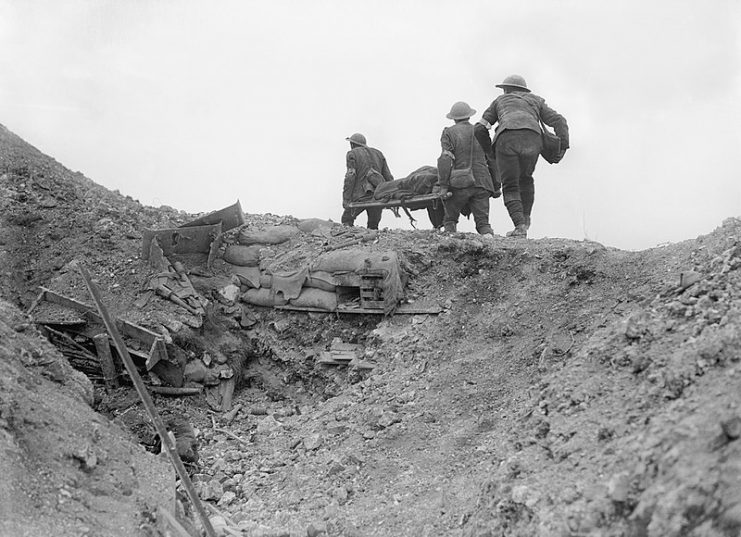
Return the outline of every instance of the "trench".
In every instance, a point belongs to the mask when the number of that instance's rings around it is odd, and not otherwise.
[[[231,316],[209,310],[200,329],[184,329],[172,335],[172,341],[166,345],[169,358],[187,371],[192,364],[200,364],[200,370],[210,370],[223,364],[234,372],[234,392],[228,408],[221,408],[218,396],[219,381],[211,385],[201,377],[195,377],[205,384],[203,392],[196,396],[170,396],[151,393],[157,408],[166,423],[191,424],[197,432],[222,421],[220,416],[232,413],[229,422],[219,423],[227,430],[232,427],[232,421],[240,416],[261,417],[271,415],[270,408],[277,405],[282,408],[275,416],[282,417],[334,397],[349,385],[362,381],[370,375],[369,370],[343,365],[321,365],[320,360],[336,342],[359,347],[357,352],[364,353],[369,335],[384,316],[321,313],[283,312],[265,308],[253,308],[252,314],[258,321],[248,329],[238,327]],[[93,382],[95,390],[94,410],[125,426],[142,446],[154,453],[160,452],[160,441],[127,375],[120,375],[121,387],[106,389],[100,365],[95,359],[96,349],[92,339],[80,333],[69,332],[69,326],[44,325],[42,331],[75,368],[82,372]],[[153,378],[140,361],[136,364],[140,374],[150,386]],[[253,422],[251,427],[237,431],[248,439],[256,426]],[[155,368],[163,378],[169,375],[161,368]],[[200,383],[190,381],[185,386],[195,386]],[[177,424],[174,429],[190,430]],[[114,360],[120,361],[113,347]],[[191,465],[191,470],[197,470],[197,465]]]

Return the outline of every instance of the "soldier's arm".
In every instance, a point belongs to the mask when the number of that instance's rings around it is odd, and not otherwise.
[[[350,152],[347,152],[346,161],[347,170],[344,178],[343,193],[343,208],[346,208],[348,204],[352,201],[352,195],[354,188],[356,177],[356,167],[354,155]]]
[[[491,139],[488,132],[491,128],[493,124],[497,122],[497,115],[495,102],[492,102],[491,104],[483,114],[481,119],[474,126],[474,135],[479,144],[482,148],[488,160],[493,159],[494,155]]]
[[[391,173],[384,155],[383,157],[383,154],[381,158],[382,162],[382,166],[381,173],[386,181],[393,181],[394,179]]]
[[[561,149],[564,150],[569,148],[569,134],[567,121],[564,117],[551,108],[543,101],[540,107],[540,115],[543,123],[553,128],[556,134],[561,141]]]
[[[437,161],[438,173],[439,177],[438,181],[444,194],[449,187],[450,176],[455,158],[454,148],[446,127],[443,131],[441,137],[441,142],[442,152]]]

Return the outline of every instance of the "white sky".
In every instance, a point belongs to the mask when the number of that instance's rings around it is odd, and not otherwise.
[[[325,1],[65,0],[0,0],[0,123],[68,167],[148,205],[167,205],[192,212],[212,211],[240,199],[245,212],[339,219],[347,135],[359,131],[385,153],[393,174],[399,179],[423,164],[434,165],[440,152],[439,138],[452,102],[465,100],[481,114],[501,91],[493,86],[511,73],[523,74],[532,89],[569,120],[572,147],[561,164],[553,167],[541,160],[535,172],[536,198],[531,236],[588,238],[625,249],[641,249],[710,232],[725,218],[741,214],[741,0],[511,1],[392,0],[371,2]],[[492,201],[491,221],[500,235],[512,227],[500,198]],[[408,228],[408,223],[385,210],[381,226]],[[425,212],[416,212],[420,227],[430,228]],[[473,224],[464,220],[463,231],[473,231]],[[365,225],[365,213],[355,223]]]

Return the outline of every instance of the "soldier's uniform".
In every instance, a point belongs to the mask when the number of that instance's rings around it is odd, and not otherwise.
[[[489,198],[498,194],[489,171],[484,151],[474,138],[473,126],[467,119],[476,112],[465,103],[459,102],[454,104],[447,117],[456,121],[454,125],[444,128],[441,137],[442,154],[438,160],[439,183],[443,192],[449,191],[451,195],[445,199],[444,229],[449,232],[456,231],[456,226],[462,210],[467,207],[474,218],[476,229],[480,234],[493,234],[489,219]],[[452,188],[449,181],[452,170],[471,168],[475,185],[465,188]]]
[[[370,208],[361,210],[348,208],[348,203],[356,201],[372,200],[374,190],[377,184],[372,184],[382,181],[392,181],[393,177],[390,172],[386,159],[380,150],[366,146],[365,137],[359,134],[354,134],[346,140],[351,141],[351,149],[346,156],[347,169],[344,180],[343,193],[343,205],[344,209],[341,219],[342,224],[352,226],[356,217],[365,210],[368,216],[367,228],[372,229],[378,229],[382,214],[382,208]]]
[[[564,117],[548,106],[543,98],[530,92],[523,78],[517,75],[513,75],[497,86],[503,88],[506,92],[495,99],[484,113],[476,127],[476,135],[482,146],[489,146],[493,147],[499,178],[502,183],[504,202],[515,228],[510,234],[516,236],[526,236],[530,223],[531,213],[534,201],[534,185],[533,174],[542,146],[542,133],[539,118],[546,124],[554,128],[556,135],[560,138],[562,152],[569,147],[568,125]],[[497,124],[493,140],[489,141],[488,129]]]

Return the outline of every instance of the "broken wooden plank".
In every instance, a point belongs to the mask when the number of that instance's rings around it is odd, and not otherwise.
[[[345,351],[354,352],[360,349],[361,345],[343,342],[338,339],[333,341],[330,346],[330,351]]]
[[[164,341],[163,337],[157,337],[153,342],[149,352],[149,355],[146,362],[146,368],[149,372],[159,361],[163,360],[167,360],[167,352]]]
[[[129,354],[121,336],[102,301],[100,293],[86,269],[81,265],[76,263],[77,267],[83,278],[96,304],[97,308],[106,328],[109,333],[140,398],[155,428],[161,439],[163,447],[170,457],[183,486],[197,513],[205,530],[207,537],[216,537],[216,533],[209,519],[201,501],[179,456],[175,443],[169,434]]]
[[[87,320],[58,320],[46,319],[34,317],[34,322],[39,325],[52,326],[65,329],[72,328],[79,328],[84,326],[87,324]]]
[[[426,314],[435,315],[441,313],[443,310],[443,308],[439,306],[416,306],[413,304],[401,304],[396,308],[395,313],[400,314]]]
[[[156,238],[165,256],[173,254],[209,253],[212,242],[223,232],[221,223],[211,225],[154,230],[145,228],[142,232],[142,259],[149,259],[151,242]]]
[[[180,387],[158,386],[147,386],[150,392],[162,395],[181,396],[197,395],[203,392],[203,386],[195,387]]]
[[[333,359],[329,353],[322,353],[321,357],[315,362],[322,365],[345,365],[344,363]]]
[[[83,313],[93,311],[93,307],[45,288],[41,287],[42,291],[44,295],[43,299],[49,302]]]
[[[127,349],[130,355],[140,359],[141,361],[145,361],[149,359],[149,354],[143,352],[138,350],[127,347]]]
[[[357,352],[333,351],[329,351],[322,351],[320,354],[320,360],[324,359],[330,361],[345,364],[357,358]]]
[[[344,362],[349,362],[353,360],[357,357],[357,353],[353,351],[330,351],[329,354],[331,355],[332,359],[337,361]]]
[[[371,363],[365,360],[357,358],[349,363],[349,367],[358,369],[363,370],[372,370],[375,366]]]
[[[150,347],[149,353],[145,354],[129,349],[130,353],[144,359],[146,363],[147,370],[151,370],[160,360],[167,360],[168,358],[166,347],[164,343],[164,339],[161,335],[129,322],[119,319],[115,319],[115,323],[118,329],[124,334]],[[48,301],[82,313],[91,321],[99,324],[103,324],[103,319],[88,305],[45,288],[42,288],[44,295],[44,299]]]
[[[102,318],[95,312],[93,307],[45,288],[41,288],[45,290],[45,300],[68,308],[83,313],[93,321],[102,324]],[[150,346],[160,335],[140,326],[134,324],[120,319],[116,319],[117,328],[123,333],[128,336],[136,339]]]
[[[114,388],[119,386],[116,368],[113,359],[109,339],[107,334],[103,333],[93,336],[93,339],[103,374],[105,385],[109,388]]]
[[[295,306],[288,304],[289,305],[273,306],[268,306],[275,309],[293,311],[309,312],[326,313],[334,313],[333,311],[312,307]],[[256,305],[251,304],[252,307],[261,307]]]
[[[214,211],[180,226],[181,228],[198,226],[202,226],[221,223],[223,231],[226,231],[242,225],[245,223],[243,210],[238,199],[235,204],[216,211]]]
[[[219,386],[219,390],[221,397],[221,411],[224,412],[231,410],[232,406],[233,395],[235,387],[236,382],[234,377],[222,380]]]
[[[38,305],[44,298],[45,292],[43,288],[34,300],[26,312],[27,314],[31,314],[31,313]]]
[[[76,358],[89,362],[90,366],[85,369],[99,368],[99,359],[85,347],[76,341],[69,335],[62,331],[56,330],[47,325],[46,324],[43,328],[49,338],[54,344],[63,346],[62,353],[66,354],[66,348],[74,351]]]
[[[325,313],[338,313],[361,314],[375,315],[384,314],[384,311],[380,309],[371,309],[359,307],[349,307],[342,304],[338,305],[336,310],[332,311],[313,307],[305,307],[288,304],[272,307],[275,309],[289,311]],[[442,312],[444,308],[438,307],[415,307],[411,305],[399,305],[393,314],[424,314],[435,315]]]

